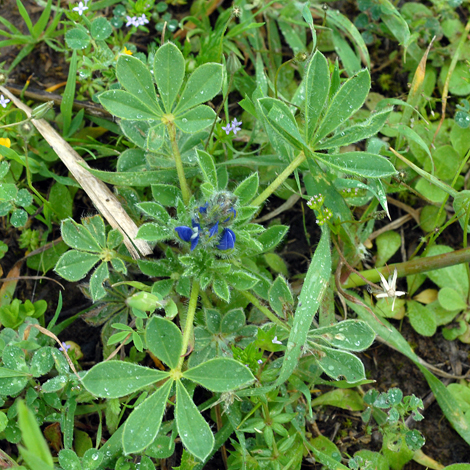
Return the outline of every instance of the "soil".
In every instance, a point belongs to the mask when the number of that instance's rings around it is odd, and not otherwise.
[[[430,396],[430,390],[422,374],[408,359],[383,344],[377,343],[361,356],[370,379],[376,380],[375,388],[383,392],[392,387],[398,387],[407,395],[414,394],[424,400]],[[460,462],[470,462],[470,448],[452,428],[442,413],[437,403],[431,400],[429,405],[423,413],[425,419],[415,425],[427,439],[423,450],[426,454],[444,465]],[[331,407],[325,407],[317,412],[316,428],[324,435],[333,439],[342,451],[351,455],[360,448],[380,450],[380,437],[376,432],[371,436],[364,436],[364,427],[358,414]],[[66,80],[68,67],[63,57],[44,43],[40,43],[33,52],[22,61],[9,78],[9,84],[23,87],[29,78],[31,88],[43,90],[50,86]],[[463,374],[462,365],[468,363],[469,346],[457,341],[447,342],[439,332],[431,338],[418,336],[405,320],[401,326],[401,332],[420,357],[448,372],[457,375]],[[310,211],[306,211],[306,225],[310,238],[310,242],[305,238],[302,211],[299,202],[295,207],[281,215],[281,221],[292,227],[282,251],[282,255],[288,265],[292,275],[306,272],[312,252],[319,238],[319,232]],[[100,330],[78,320],[60,334],[60,341],[73,340],[80,344],[83,354],[82,363],[85,369],[102,360]],[[22,299],[45,299],[49,304],[46,321],[55,313],[60,288],[52,282],[25,280],[18,283],[17,296]],[[48,276],[56,279],[64,285],[63,298],[63,308],[59,322],[89,307],[91,303],[84,298],[76,283],[68,283],[49,271]],[[8,243],[10,250],[1,262],[5,276],[16,261],[24,255],[14,238],[15,232],[7,232],[2,224],[0,231],[3,240]],[[0,0],[2,16],[19,28],[25,30],[24,24],[18,12],[15,0]],[[456,249],[461,247],[461,233],[449,230],[444,233],[445,242]],[[18,52],[16,47],[2,48],[0,60],[10,63]],[[22,0],[35,23],[41,11],[33,1]],[[205,466],[206,470],[224,469],[220,453],[216,454],[213,460]],[[411,222],[404,232],[411,235],[410,246],[422,235]],[[284,202],[273,197],[262,214],[267,213]],[[422,466],[412,462],[404,466],[406,470],[423,470]],[[303,469],[320,469],[320,465],[304,461]],[[21,275],[32,276],[37,275],[23,266]],[[345,428],[347,421],[351,423],[346,434],[337,431]],[[174,462],[167,462],[172,465],[178,465],[179,458]],[[181,454],[181,445],[177,450]]]

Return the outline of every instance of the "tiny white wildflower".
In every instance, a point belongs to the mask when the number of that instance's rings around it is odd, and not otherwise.
[[[224,127],[222,127],[222,131],[223,129],[226,133],[226,135],[229,135],[232,129],[232,126],[231,125],[227,123],[228,124]]]
[[[406,294],[406,292],[396,290],[397,273],[397,269],[395,268],[392,276],[389,277],[388,282],[383,275],[379,271],[379,275],[381,279],[381,283],[384,291],[383,293],[376,294],[376,298],[393,298],[392,311],[394,310],[395,301],[397,297],[402,296]]]
[[[238,126],[241,126],[242,122],[237,120],[235,117],[232,121],[231,126],[232,129],[231,129],[234,133],[236,135],[238,131],[242,130],[240,129],[242,128]]]
[[[87,2],[84,4],[81,0],[76,8],[75,6],[72,10],[75,11],[77,11],[80,16],[82,15],[84,11],[88,9],[88,8],[86,5]]]
[[[138,20],[136,21],[138,21],[140,25],[144,25],[149,23],[149,21],[146,16],[145,14],[142,14],[140,18],[138,18]]]
[[[7,105],[10,101],[10,99],[5,98],[4,95],[0,95],[0,105],[4,108],[6,108]]]
[[[275,336],[272,341],[273,344],[278,344],[282,345],[282,342],[277,339],[277,336]]]
[[[140,23],[138,18],[134,16],[135,17],[131,17],[127,15],[126,14],[127,24],[126,22],[126,27],[133,26],[137,27],[141,24]]]

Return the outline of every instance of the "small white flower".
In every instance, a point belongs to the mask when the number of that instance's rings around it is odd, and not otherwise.
[[[260,359],[256,362],[260,365],[263,364],[263,360],[261,359]]]
[[[133,26],[138,26],[137,21],[137,17],[131,17],[127,15],[126,14],[127,24],[126,22],[126,27]]]
[[[236,135],[238,131],[242,130],[240,129],[242,128],[238,126],[241,126],[242,122],[237,120],[235,117],[232,121],[231,125],[231,129],[234,133]]]
[[[0,105],[4,108],[6,108],[7,105],[10,101],[10,99],[7,99],[3,96],[5,95],[0,95]]]
[[[77,11],[80,16],[82,15],[84,11],[88,9],[88,8],[86,5],[87,2],[84,4],[81,0],[78,5],[78,6],[73,8],[73,11]]]
[[[282,342],[277,339],[277,336],[275,336],[272,341],[273,344],[277,344],[282,345]]]
[[[379,271],[379,275],[381,279],[381,283],[384,291],[383,293],[376,294],[376,298],[393,298],[392,309],[393,312],[394,308],[396,297],[402,296],[406,294],[406,292],[396,290],[397,273],[397,269],[395,268],[393,275],[389,277],[388,282],[383,275]]]
[[[137,20],[139,23],[139,25],[144,25],[149,23],[149,21],[146,16],[145,14],[142,14],[140,18],[137,19]]]
[[[228,124],[224,127],[222,127],[222,131],[223,129],[226,133],[226,135],[229,135],[232,129],[232,126],[231,125],[227,123]]]

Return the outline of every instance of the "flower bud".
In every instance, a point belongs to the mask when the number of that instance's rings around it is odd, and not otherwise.
[[[141,291],[133,295],[126,300],[127,306],[146,312],[154,313],[155,309],[160,308],[163,306],[160,299],[156,295],[146,292]]]
[[[54,103],[53,101],[49,101],[45,103],[44,103],[33,110],[31,116],[34,119],[40,119],[45,116],[46,113],[53,107]]]
[[[227,60],[227,71],[230,75],[234,75],[242,66],[237,56],[232,52],[229,56]]]
[[[34,133],[34,129],[33,125],[29,122],[24,122],[23,124],[19,125],[19,132],[24,139],[29,139],[32,135]]]

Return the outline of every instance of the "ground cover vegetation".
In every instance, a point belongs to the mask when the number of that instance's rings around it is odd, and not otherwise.
[[[74,3],[16,0],[0,10],[0,215],[2,219],[0,309],[0,467],[37,470],[262,469],[470,469],[470,387],[468,378],[470,333],[470,188],[470,25],[468,0],[311,2],[254,0],[217,1],[85,0]]]

